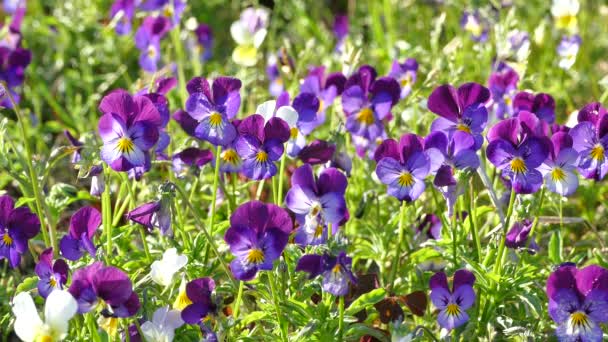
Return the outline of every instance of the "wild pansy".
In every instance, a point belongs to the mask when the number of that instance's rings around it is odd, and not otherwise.
[[[13,199],[9,195],[4,195],[0,197],[0,259],[6,259],[11,268],[15,268],[19,266],[21,261],[21,255],[25,253],[28,249],[28,241],[36,236],[40,231],[40,222],[37,216],[26,206],[15,208]]]
[[[528,219],[524,219],[514,223],[506,234],[505,245],[508,248],[518,249],[523,248],[528,248],[529,252],[532,253],[539,249],[539,248],[535,241],[533,240],[528,243],[529,235],[531,231],[534,222]]]
[[[392,64],[391,69],[388,76],[393,78],[399,82],[401,89],[400,98],[403,99],[409,95],[416,80],[418,68],[419,66],[415,58],[408,58],[401,64],[398,60],[394,60]]]
[[[309,273],[309,279],[313,279],[320,275],[323,277],[322,284],[323,291],[338,296],[346,296],[349,291],[349,284],[358,282],[352,271],[352,258],[346,256],[346,252],[340,252],[337,256],[326,254],[322,255],[308,254],[304,255],[300,258],[296,267],[296,271],[301,271]]]
[[[425,189],[425,184],[424,179],[428,176],[431,171],[431,162],[430,157],[423,151],[423,142],[421,138],[414,134],[404,134],[398,142],[393,139],[387,139],[379,146],[374,155],[374,159],[377,163],[375,171],[378,177],[382,183],[388,186],[388,194],[402,201],[410,202],[415,200],[422,194]]]
[[[0,79],[6,83],[7,90],[12,96],[13,100],[19,104],[21,96],[17,92],[17,88],[21,86],[25,79],[25,70],[30,63],[32,58],[31,51],[20,47],[11,48],[6,46],[0,46]],[[12,108],[13,106],[7,96],[5,96],[0,103],[3,107]]]
[[[478,9],[473,11],[464,11],[461,17],[460,21],[460,25],[464,30],[470,34],[471,39],[477,42],[485,42],[488,38],[488,25],[486,21],[482,18]]]
[[[355,136],[362,137],[372,142],[383,135],[384,131],[383,120],[392,118],[391,109],[398,101],[400,97],[400,88],[398,82],[391,77],[383,77],[376,79],[377,74],[375,69],[367,64],[358,69],[358,71],[349,77],[345,85],[345,89],[342,95],[342,105],[346,118],[345,128]]]
[[[268,57],[266,71],[266,75],[268,79],[269,83],[269,87],[268,89],[271,96],[278,97],[285,90],[282,78],[278,67],[276,55],[273,54]]]
[[[135,0],[115,0],[111,7],[110,12],[110,18],[115,21],[116,19],[115,30],[118,35],[126,35],[130,33],[132,28],[132,22],[135,12]]]
[[[527,111],[533,113],[541,120],[549,124],[555,123],[555,101],[551,95],[544,93],[533,94],[529,92],[524,91],[517,94],[513,100],[513,108],[515,116],[522,111]]]
[[[62,291],[67,281],[69,268],[66,262],[62,259],[58,259],[53,263],[53,248],[49,248],[40,253],[39,260],[35,267],[35,273],[38,275],[39,279],[37,287],[39,295],[44,298],[47,298],[50,293],[57,289]]]
[[[159,11],[159,14],[165,17],[171,21],[172,25],[176,25],[179,24],[182,14],[186,6],[186,2],[182,0],[144,0],[143,3],[139,4],[138,7],[140,10],[147,11]]]
[[[275,164],[281,157],[284,151],[284,143],[288,141],[290,137],[290,130],[288,125],[284,120],[277,117],[270,118],[266,124],[263,116],[256,114],[248,117],[241,122],[238,127],[239,135],[235,145],[237,153],[243,160],[241,172],[247,177],[254,180],[268,179],[277,173],[277,168]]]
[[[167,287],[173,283],[173,278],[176,273],[188,263],[188,257],[184,255],[179,255],[176,248],[169,248],[164,252],[161,260],[154,261],[151,266],[150,278],[156,283],[162,286]]]
[[[336,150],[336,145],[332,143],[322,140],[316,139],[301,149],[298,155],[298,157],[303,163],[312,165],[323,164],[329,163],[333,158],[334,154]]]
[[[235,258],[230,265],[231,270],[236,279],[243,280],[252,280],[260,270],[273,270],[273,261],[279,258],[288,241],[293,226],[292,221],[288,213],[278,206],[257,201],[250,201],[239,206],[230,217],[230,227],[226,232],[224,238]]]
[[[558,29],[565,29],[571,31],[575,30],[577,26],[577,18],[576,16],[579,10],[580,5],[578,0],[553,0],[551,8],[551,13],[555,20],[555,24]]]
[[[141,305],[138,296],[133,290],[132,284],[127,274],[115,267],[107,266],[100,262],[96,262],[88,266],[82,268],[75,271],[72,277],[72,283],[68,290],[78,302],[78,313],[86,313],[95,310],[99,310],[104,317],[109,319],[110,326],[115,323],[116,318],[130,317],[136,314]]]
[[[472,135],[475,140],[475,149],[479,149],[483,143],[482,133],[488,120],[488,114],[485,104],[490,99],[490,91],[482,85],[475,83],[465,83],[456,89],[452,86],[448,84],[435,88],[428,98],[428,109],[441,117],[434,120],[431,126],[431,132],[442,131],[446,133],[450,140],[454,132],[461,131]]]
[[[142,166],[148,169],[150,164],[149,150],[156,144],[159,138],[159,127],[162,121],[160,115],[154,103],[144,96],[132,96],[124,90],[120,89],[107,94],[100,102],[99,109],[103,113],[98,124],[98,130],[103,142],[101,150],[101,157],[114,171],[127,171],[135,167]]]
[[[173,341],[175,334],[175,330],[184,324],[179,311],[169,309],[169,306],[164,306],[157,309],[154,313],[151,321],[147,321],[141,324],[141,331],[144,338],[148,341],[164,341],[169,342]],[[138,341],[143,341],[137,332],[137,334]],[[134,341],[132,334],[131,336],[130,341]]]
[[[579,172],[586,178],[598,181],[603,179],[608,172],[608,114],[605,108],[601,104],[596,102],[587,105],[580,110],[578,114],[578,124],[569,131],[569,135],[572,137],[573,143],[572,148],[580,154]]]
[[[170,120],[169,102],[166,96],[167,93],[176,86],[177,82],[175,78],[169,78],[165,79],[159,80],[157,87],[154,91],[147,89],[148,93],[143,95],[152,101],[159,113],[161,119],[160,124],[158,127],[159,131],[159,139],[154,149],[156,153],[162,153],[170,143],[170,137],[166,130],[166,128]]]
[[[431,289],[430,299],[434,306],[440,310],[437,319],[439,325],[449,331],[465,324],[470,319],[466,311],[474,305],[476,297],[473,287],[476,279],[472,272],[462,269],[454,273],[452,288],[451,291],[448,285],[448,280],[444,272],[439,272],[433,275],[430,279],[429,285]]]
[[[543,174],[546,186],[551,191],[559,194],[563,196],[568,196],[573,194],[576,190],[579,184],[578,177],[574,172],[578,165],[579,155],[577,151],[572,148],[573,144],[573,138],[566,132],[558,132],[552,135],[548,158],[544,162],[538,170]]]
[[[171,203],[169,199],[164,196],[160,200],[149,202],[142,205],[130,211],[127,215],[127,219],[143,226],[150,232],[155,228],[159,228],[162,235],[172,236],[173,232],[171,228]]]
[[[348,35],[349,31],[349,20],[347,14],[337,14],[334,18],[332,29],[335,39],[336,37],[336,42],[335,51],[341,53],[343,49],[344,43]]]
[[[212,58],[213,49],[213,45],[214,39],[213,32],[210,26],[204,23],[200,23],[194,31],[196,37],[198,53],[202,62],[207,61]]]
[[[170,29],[171,23],[166,17],[160,16],[156,17],[146,17],[141,25],[136,32],[135,37],[135,45],[140,51],[139,63],[142,69],[148,72],[155,72],[158,68],[158,62],[160,59],[160,41]]]
[[[486,150],[487,157],[502,173],[506,177],[510,179],[513,188],[516,193],[527,194],[536,192],[541,186],[543,182],[542,174],[537,170],[549,155],[549,139],[544,136],[535,136],[533,131],[539,128],[541,121],[530,112],[521,112],[518,117],[507,119],[498,123],[489,130],[488,135],[489,144]]]
[[[232,54],[233,61],[239,65],[248,67],[253,66],[257,63],[257,57],[258,49],[261,45],[266,37],[269,18],[269,11],[264,8],[246,8],[241,14],[239,20],[233,23],[230,28],[230,32],[237,45]]]
[[[96,247],[92,240],[101,224],[102,221],[101,214],[95,207],[83,207],[76,212],[71,218],[70,222],[69,233],[62,238],[60,242],[60,249],[62,256],[69,260],[74,261],[79,260],[87,251],[93,259],[96,255]]]
[[[186,103],[186,116],[197,122],[193,132],[195,137],[199,139],[205,140],[216,146],[228,144],[234,140],[237,135],[236,127],[229,121],[234,118],[239,111],[241,100],[240,94],[241,82],[239,79],[228,77],[219,77],[215,79],[211,87],[206,79],[202,77],[195,77],[188,82],[187,89],[189,93],[189,97]],[[184,128],[185,120],[189,118],[184,119],[180,118],[180,123]]]
[[[513,116],[513,99],[516,92],[519,79],[519,76],[515,70],[505,64],[503,68],[493,72],[490,76],[488,82],[488,86],[492,96],[493,104],[493,111],[496,118],[501,120]]]
[[[189,147],[173,155],[172,158],[173,171],[175,172],[178,177],[183,177],[191,167],[196,171],[213,160],[213,153],[208,149],[201,149],[193,147]]]
[[[313,245],[324,243],[327,239],[328,223],[336,228],[346,215],[345,191],[348,183],[345,175],[333,167],[324,169],[316,179],[311,165],[304,164],[293,172],[291,180],[292,187],[285,196],[285,203],[288,209],[295,213],[300,226],[295,237],[295,242],[301,245]]]
[[[581,36],[577,34],[569,36],[563,36],[557,48],[557,53],[560,58],[558,62],[558,66],[565,70],[569,70],[574,64],[582,42]]]
[[[293,102],[295,107],[297,102],[310,103],[310,100],[304,101],[298,99],[305,94],[313,94],[318,100],[319,105],[314,120],[310,121],[302,121],[299,126],[302,132],[306,135],[310,134],[314,129],[325,122],[325,112],[333,103],[336,97],[341,95],[344,89],[346,78],[341,72],[337,72],[326,75],[324,66],[318,66],[310,69],[308,74],[300,85],[300,93]]]
[[[72,295],[68,292],[63,290],[56,290],[51,292],[46,299],[44,311],[44,321],[40,318],[34,302],[29,292],[21,292],[14,297],[12,304],[12,310],[15,316],[14,331],[17,336],[24,342],[37,342],[60,341],[68,337],[69,327],[69,320],[76,314],[78,306],[76,301]]]
[[[200,278],[190,281],[186,286],[186,293],[190,303],[181,312],[181,316],[184,321],[189,324],[200,324],[204,318],[209,315],[215,314],[217,307],[212,297],[213,292],[215,289],[215,283],[212,278],[205,277],[207,278]]]
[[[547,278],[546,292],[549,299],[548,308],[549,316],[557,323],[556,336],[561,341],[595,341],[599,342],[603,340],[603,334],[600,324],[608,322],[608,270],[597,265],[591,265],[578,270],[576,266],[568,264],[559,267]]]
[[[437,215],[431,213],[427,213],[417,219],[415,228],[417,234],[423,234],[426,239],[430,239],[437,240],[441,239],[442,223],[440,219]]]
[[[528,32],[516,29],[515,29],[508,32],[507,37],[507,43],[508,55],[512,56],[517,61],[521,62],[525,61],[528,57],[530,52],[530,38]]]

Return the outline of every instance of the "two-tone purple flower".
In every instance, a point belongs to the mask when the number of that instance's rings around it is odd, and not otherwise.
[[[236,279],[243,280],[252,280],[260,270],[272,270],[274,261],[280,257],[287,243],[293,226],[289,214],[283,209],[278,206],[257,201],[251,201],[242,205],[235,210],[230,219],[230,227],[226,232],[224,238],[235,258],[230,265],[232,272]]]
[[[464,11],[460,21],[460,25],[464,30],[470,34],[471,39],[477,42],[485,42],[488,38],[488,31],[489,31],[487,22],[482,18],[480,13],[477,9],[473,11]]]
[[[277,173],[277,168],[275,162],[280,159],[284,151],[284,144],[290,139],[290,130],[288,125],[284,120],[277,117],[270,118],[266,124],[263,116],[255,114],[248,117],[241,122],[238,127],[239,136],[235,144],[236,150],[238,154],[242,159],[242,173],[247,177],[254,180],[268,179]]]
[[[449,288],[446,274],[442,272],[437,273],[431,277],[430,282],[431,293],[430,296],[431,301],[436,308],[440,310],[437,319],[439,325],[443,328],[450,330],[457,328],[465,324],[470,319],[466,311],[474,305],[476,299],[476,295],[473,286],[475,282],[475,276],[468,270],[462,269],[455,272],[453,282],[452,289]]]
[[[66,262],[62,259],[58,259],[53,263],[53,248],[49,248],[40,253],[39,260],[35,267],[35,273],[38,275],[39,279],[37,287],[41,297],[46,298],[53,290],[57,289],[62,290],[67,282],[69,268]]]
[[[60,249],[62,256],[69,260],[74,261],[79,260],[84,254],[86,252],[93,258],[95,257],[97,249],[93,241],[93,239],[102,221],[101,214],[95,207],[83,207],[76,212],[71,218],[70,222],[69,233],[62,238],[60,242]]]
[[[132,221],[145,227],[149,231],[151,231],[158,226],[162,235],[172,235],[171,222],[171,204],[168,200],[164,198],[160,200],[146,203],[134,209],[127,214],[127,219]]]
[[[572,148],[573,144],[573,138],[566,132],[556,132],[551,138],[550,152],[548,157],[543,164],[539,167],[539,171],[543,174],[546,186],[551,191],[559,194],[563,196],[568,196],[573,194],[576,190],[579,184],[578,177],[574,172],[579,164],[579,155],[577,151]]]
[[[322,284],[323,291],[338,296],[346,296],[349,291],[349,284],[358,282],[357,281],[352,271],[352,258],[346,256],[346,252],[340,252],[337,256],[326,254],[322,255],[308,254],[301,257],[296,267],[296,271],[301,271],[309,273],[309,279],[313,279],[320,275],[323,277]]]
[[[555,101],[551,95],[544,93],[535,94],[523,91],[517,94],[513,100],[513,108],[515,115],[522,111],[527,111],[533,113],[541,120],[549,124],[555,123]]]
[[[103,114],[98,123],[98,129],[104,145],[101,150],[101,157],[114,171],[127,171],[135,167],[143,166],[148,170],[150,163],[149,150],[156,144],[159,138],[159,128],[162,122],[160,114],[152,101],[144,96],[132,96],[124,90],[120,89],[112,92],[104,97],[99,105],[99,109]]]
[[[319,105],[314,120],[308,121],[304,121],[300,124],[300,128],[305,135],[309,134],[317,127],[325,122],[326,111],[333,103],[336,97],[342,94],[346,82],[346,78],[341,72],[337,72],[325,75],[325,67],[322,66],[311,69],[306,77],[300,85],[300,93],[294,101],[294,108],[297,102],[310,103],[311,100],[303,101],[298,98],[304,94],[313,94],[318,100]]]
[[[426,239],[430,239],[437,240],[441,239],[442,223],[440,219],[437,215],[431,213],[427,213],[417,219],[415,227],[417,234],[423,234]]]
[[[213,279],[206,277],[204,278],[200,278],[190,281],[186,286],[186,295],[191,303],[181,311],[181,316],[184,321],[189,324],[198,324],[206,317],[211,314],[214,314],[217,309],[215,302],[213,301],[212,294],[215,289],[215,283]]]
[[[533,240],[528,243],[529,235],[532,229],[533,221],[527,219],[523,219],[525,220],[518,221],[513,224],[509,230],[506,235],[505,244],[506,247],[515,249],[528,248],[529,253],[534,253],[539,248],[535,241]]]
[[[394,60],[392,64],[391,69],[388,76],[393,78],[398,81],[401,88],[400,98],[403,99],[409,95],[416,81],[417,73],[419,66],[417,61],[413,58],[408,58],[401,64],[398,60]]]
[[[579,171],[584,177],[589,179],[602,180],[608,172],[608,114],[605,108],[599,103],[592,103],[587,105],[579,111],[578,118],[578,124],[569,131],[569,135],[572,137],[573,143],[572,148],[580,154]]]
[[[505,65],[505,67],[500,70],[493,72],[490,76],[488,82],[488,86],[492,96],[494,114],[497,119],[504,119],[513,116],[513,101],[519,80],[519,76],[515,70],[510,67]]]
[[[343,49],[344,43],[348,35],[349,31],[349,17],[345,14],[337,14],[334,18],[332,29],[335,39],[336,37],[336,42],[335,51],[341,53]]]
[[[115,0],[111,7],[110,12],[110,17],[112,20],[116,19],[115,30],[118,35],[126,35],[130,33],[132,28],[132,22],[135,12],[135,0]]]
[[[135,35],[135,45],[140,51],[139,63],[142,69],[148,72],[153,72],[157,71],[160,58],[160,42],[162,39],[170,29],[171,25],[170,21],[165,17],[159,16],[157,17],[146,17],[141,25],[138,29]]]
[[[305,164],[295,170],[291,180],[292,186],[285,198],[286,207],[295,213],[300,226],[295,237],[295,242],[301,245],[313,245],[324,243],[327,239],[328,223],[336,227],[345,218],[347,211],[345,197],[347,182],[346,176],[334,168],[324,169],[316,179],[311,165]]]
[[[213,47],[214,37],[213,32],[210,26],[204,23],[200,23],[194,31],[198,45],[197,48],[199,49],[198,53],[202,62],[206,61],[212,58],[213,51]]]
[[[567,35],[563,36],[557,48],[557,54],[560,58],[558,62],[558,66],[564,70],[568,70],[575,64],[576,60],[580,47],[582,43],[582,39],[580,35],[576,34],[569,36]]]
[[[7,259],[8,264],[13,268],[19,267],[21,260],[21,255],[25,253],[28,249],[28,241],[36,236],[40,231],[40,222],[37,216],[26,206],[15,208],[13,199],[9,195],[4,195],[0,197],[0,259]]]
[[[581,341],[598,342],[603,341],[601,323],[608,323],[608,270],[596,265],[591,265],[579,270],[573,265],[567,264],[561,266],[551,274],[547,280],[546,291],[549,300],[548,309],[549,315],[557,324],[556,335],[560,341]]]
[[[6,90],[10,92],[15,102],[19,104],[20,96],[15,89],[23,84],[25,77],[25,70],[30,63],[32,58],[31,51],[20,47],[13,48],[6,46],[0,46],[0,80],[3,80],[6,84],[7,88]],[[12,108],[12,103],[5,95],[0,103],[3,107]]]
[[[382,183],[388,186],[388,194],[402,201],[410,202],[415,200],[422,194],[425,189],[425,184],[424,179],[431,173],[431,161],[429,156],[424,152],[422,139],[418,136],[414,134],[404,134],[398,142],[393,139],[388,139],[382,142],[376,151],[374,157],[377,164],[375,171],[378,177]]]
[[[187,173],[190,168],[193,168],[195,172],[213,160],[213,153],[208,149],[201,149],[193,147],[189,147],[173,155],[172,158],[173,171],[175,172],[177,176],[182,176]],[[226,151],[222,151],[223,154]]]
[[[186,2],[182,0],[146,0],[138,6],[139,9],[145,11],[159,11],[159,14],[166,18],[170,20],[173,26],[179,24],[182,14],[186,6]]]

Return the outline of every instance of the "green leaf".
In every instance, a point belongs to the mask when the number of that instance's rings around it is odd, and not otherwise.
[[[27,292],[37,288],[38,278],[37,276],[32,276],[34,277],[30,277],[26,278],[17,286],[15,294],[17,294],[23,292]]]
[[[375,304],[385,298],[387,292],[381,288],[380,289],[376,289],[369,292],[359,297],[353,302],[351,304],[345,311],[345,315],[354,315],[362,310]]]
[[[412,262],[415,264],[419,264],[426,261],[431,260],[441,259],[442,256],[440,252],[431,247],[426,247],[418,250],[412,253],[410,257]]]
[[[554,264],[558,264],[562,262],[563,258],[562,253],[563,247],[563,243],[560,230],[555,230],[550,238],[548,252],[549,258]]]
[[[366,325],[361,323],[350,325],[346,331],[346,340],[357,340],[362,337],[366,335],[372,336],[381,341],[389,341],[386,335],[382,331]]]
[[[249,325],[251,323],[264,319],[267,315],[268,317],[268,313],[263,311],[255,311],[245,316],[241,321],[241,323],[245,326]]]
[[[16,202],[14,206],[16,207],[20,207],[27,204],[35,201],[35,198],[33,197],[22,197],[20,198],[19,198],[17,202]]]

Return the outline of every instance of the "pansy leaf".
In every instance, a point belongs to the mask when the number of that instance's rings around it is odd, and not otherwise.
[[[38,283],[39,278],[36,276],[32,276],[34,277],[30,277],[26,278],[17,286],[15,294],[17,294],[23,292],[27,292],[32,290],[36,288]]]
[[[362,310],[375,304],[382,300],[386,296],[386,291],[381,288],[380,289],[376,289],[369,292],[359,297],[354,301],[351,304],[345,311],[345,314],[350,315],[354,315]]]

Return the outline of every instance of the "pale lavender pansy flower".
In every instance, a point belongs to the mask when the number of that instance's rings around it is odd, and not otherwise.
[[[67,281],[69,268],[66,262],[62,259],[58,259],[53,262],[53,248],[49,248],[40,253],[39,260],[35,267],[35,273],[38,275],[39,279],[37,287],[39,295],[44,298],[47,298],[50,293],[56,289],[63,290],[64,287]]]
[[[592,103],[587,105],[579,111],[578,118],[579,123],[568,132],[573,140],[572,148],[580,154],[579,172],[586,178],[598,181],[603,179],[608,172],[608,114],[603,106],[599,103]]]
[[[320,275],[323,277],[322,284],[323,291],[338,296],[346,296],[349,291],[349,284],[358,282],[352,271],[352,258],[346,256],[345,252],[341,252],[336,256],[326,254],[322,255],[308,254],[304,255],[300,258],[296,267],[296,271],[301,271],[309,273],[309,279],[313,279]]]
[[[475,281],[475,276],[468,270],[462,269],[455,272],[451,291],[448,285],[448,280],[445,273],[441,272],[437,273],[430,278],[430,286],[431,290],[430,299],[434,306],[440,310],[437,319],[440,326],[448,331],[459,327],[467,323],[469,316],[466,311],[474,305],[476,299],[476,295],[473,288]]]
[[[556,132],[551,138],[552,143],[550,147],[549,157],[545,161],[538,169],[543,174],[546,186],[550,191],[565,196],[573,195],[579,185],[578,177],[574,172],[578,166],[579,155],[577,151],[572,148],[573,144],[573,138],[566,132]]]

